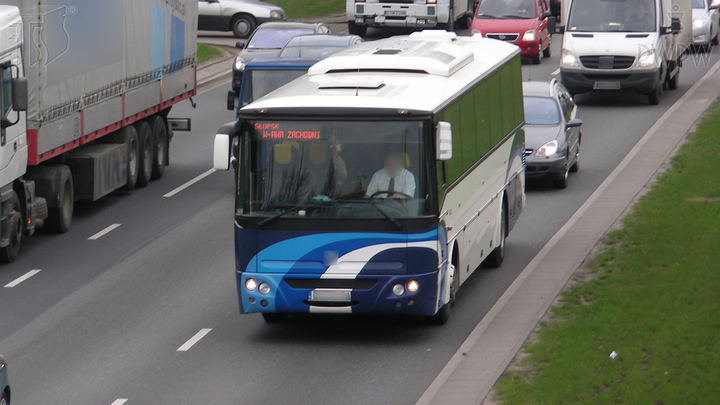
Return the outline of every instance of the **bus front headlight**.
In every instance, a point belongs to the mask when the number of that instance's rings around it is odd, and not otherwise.
[[[396,284],[392,289],[393,294],[398,297],[404,294],[405,290],[402,284]]]
[[[406,285],[406,288],[408,292],[413,293],[417,292],[419,289],[419,283],[415,280],[409,280]]]
[[[249,291],[254,291],[257,289],[258,285],[257,280],[256,280],[252,278],[248,278],[245,282],[245,288]]]
[[[539,148],[538,149],[535,155],[539,157],[549,157],[553,155],[557,152],[558,148],[558,143],[556,139],[545,144]]]
[[[258,286],[258,292],[263,295],[266,295],[270,293],[271,289],[270,285],[264,282]]]

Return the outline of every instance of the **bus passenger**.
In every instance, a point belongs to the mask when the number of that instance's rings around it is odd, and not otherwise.
[[[385,198],[389,196],[396,197],[414,198],[416,186],[414,175],[410,171],[405,168],[405,154],[401,152],[390,152],[385,156],[384,167],[375,173],[371,179],[366,192],[366,197],[371,197],[379,191],[386,192],[377,196]]]

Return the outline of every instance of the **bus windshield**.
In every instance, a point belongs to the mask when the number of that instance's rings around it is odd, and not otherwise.
[[[573,0],[567,25],[567,31],[576,32],[651,32],[656,30],[656,17],[655,2],[651,0]]]
[[[239,105],[244,106],[256,100],[285,85],[307,73],[307,69],[273,69],[259,70],[248,70],[244,73],[242,94]]]
[[[287,217],[367,218],[409,218],[429,215],[432,211],[428,176],[434,162],[424,141],[426,123],[418,121],[245,121],[239,178],[237,214],[266,217],[280,216]]]

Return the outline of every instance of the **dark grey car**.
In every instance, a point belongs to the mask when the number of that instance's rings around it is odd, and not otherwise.
[[[566,188],[568,183],[568,173],[579,171],[580,163],[580,150],[582,135],[580,128],[583,122],[577,117],[577,107],[567,90],[556,79],[549,82],[523,82],[526,148],[525,154],[526,166],[526,179],[545,179],[552,180],[556,188]]]
[[[238,46],[242,49],[236,58],[233,64],[233,74],[232,87],[236,97],[238,95],[245,66],[251,61],[258,58],[263,58],[276,57],[289,40],[296,36],[314,34],[328,34],[329,30],[327,26],[321,23],[287,22],[268,22],[259,26],[252,35],[246,44],[238,42]]]
[[[0,354],[0,405],[10,405],[11,394],[9,385],[8,381],[6,361],[4,357]]]

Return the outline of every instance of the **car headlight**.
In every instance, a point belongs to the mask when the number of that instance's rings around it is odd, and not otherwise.
[[[234,68],[237,71],[244,71],[244,69],[247,64],[247,62],[243,59],[241,57],[237,57],[235,61]]]
[[[436,4],[436,0],[428,0],[427,3],[428,4]]]
[[[482,36],[482,32],[480,30],[476,29],[471,29],[471,35],[477,35],[475,34]]]
[[[535,155],[538,157],[549,157],[553,155],[557,152],[558,148],[558,143],[556,139],[545,144],[539,148],[538,149]]]
[[[537,37],[536,36],[536,31],[534,30],[528,30],[523,34],[522,41],[535,41]]]
[[[700,28],[705,26],[709,23],[708,22],[707,20],[702,20],[698,19],[700,20],[693,20],[692,25],[695,28]]]
[[[638,66],[641,67],[650,67],[655,65],[656,61],[656,51],[651,49],[646,51],[641,54],[638,60]]]
[[[270,12],[270,17],[274,19],[282,19],[284,16],[282,12],[277,10],[274,10]]]
[[[578,67],[579,65],[578,60],[573,53],[567,50],[563,49],[562,51],[561,58],[561,65],[563,66]]]

